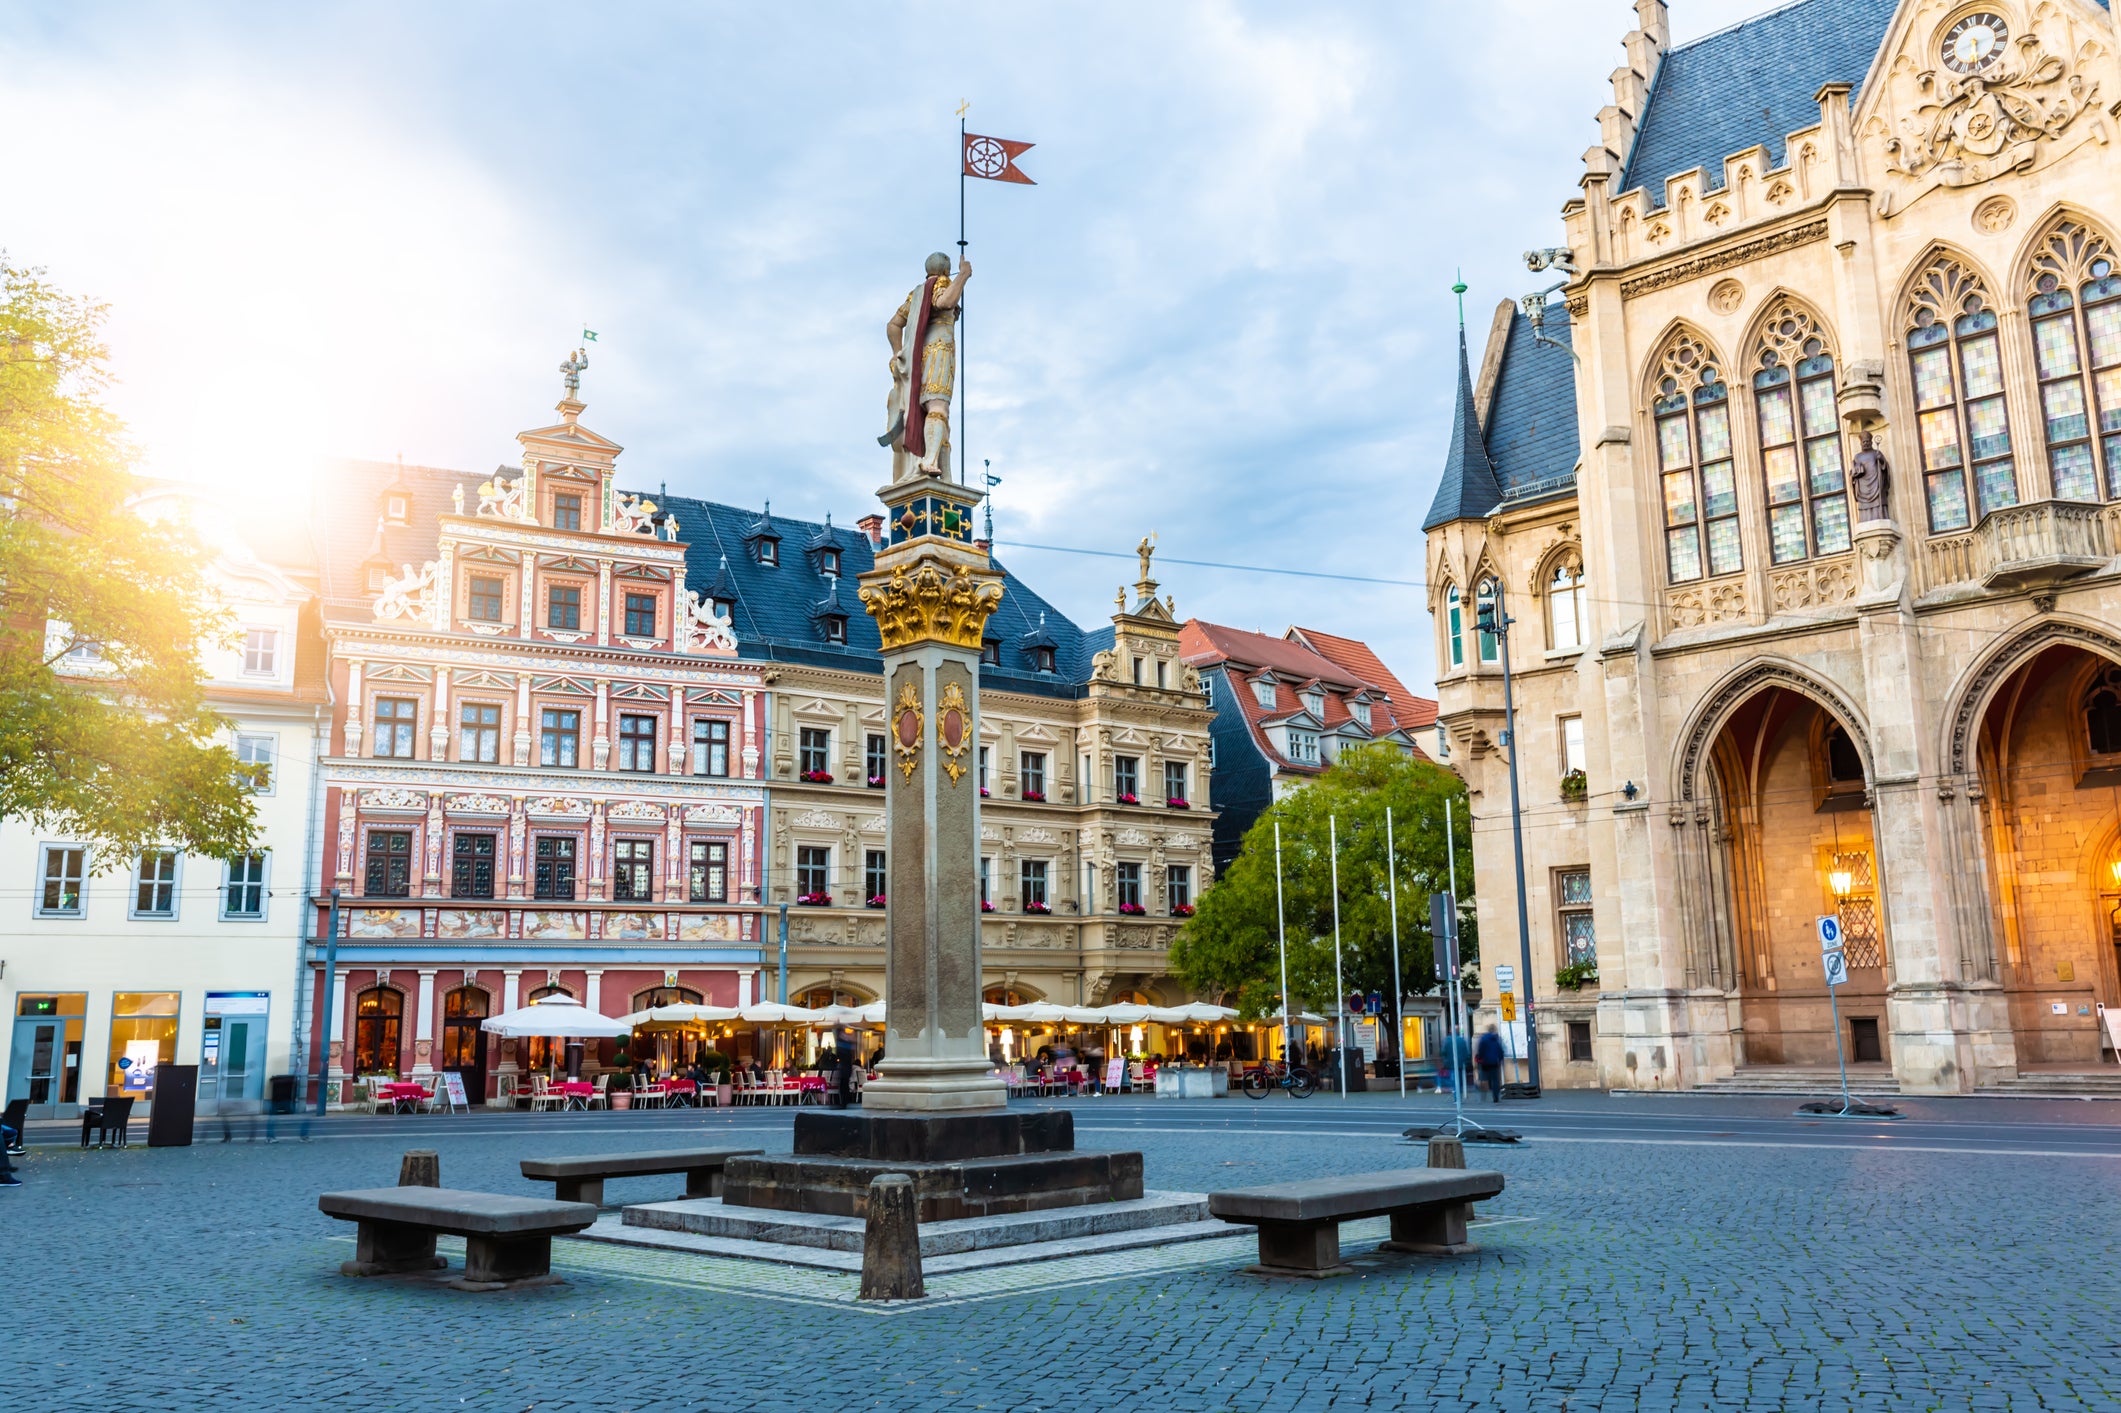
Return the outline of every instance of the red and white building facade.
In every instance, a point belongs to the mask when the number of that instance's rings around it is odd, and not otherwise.
[[[682,527],[614,487],[618,445],[582,426],[573,376],[556,424],[521,433],[520,474],[476,475],[373,463],[346,464],[323,494],[324,624],[334,715],[323,779],[321,868],[313,898],[311,1025],[328,1024],[332,1076],[459,1070],[490,1099],[512,1096],[515,1075],[544,1059],[524,1043],[483,1036],[478,1022],[557,989],[610,1016],[675,999],[735,1005],[757,999],[764,921],[760,907],[765,798],[765,674],[739,658],[725,612],[687,589]],[[334,889],[339,895],[336,947],[326,936]]]

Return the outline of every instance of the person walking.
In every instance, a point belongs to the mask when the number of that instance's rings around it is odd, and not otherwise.
[[[837,1045],[835,1051],[833,1107],[846,1110],[851,1105],[855,1054],[853,1040],[843,1037]]]
[[[1490,1024],[1478,1040],[1474,1050],[1474,1059],[1479,1071],[1482,1084],[1488,1089],[1492,1102],[1499,1103],[1504,1050],[1497,1028],[1494,1024]]]

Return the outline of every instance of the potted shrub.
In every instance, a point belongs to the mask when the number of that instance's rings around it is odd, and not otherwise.
[[[801,894],[796,900],[798,905],[807,906],[829,906],[833,903],[829,892],[821,891]]]
[[[714,1050],[708,1050],[702,1053],[699,1063],[715,1087],[718,1106],[726,1108],[731,1104],[733,1095],[732,1077],[734,1066],[733,1058],[725,1053]]]
[[[610,1075],[607,1087],[607,1098],[610,1108],[614,1110],[630,1109],[633,1078],[630,1071],[622,1069]],[[623,1065],[623,1051],[620,1061]]]
[[[1577,803],[1585,801],[1588,795],[1588,782],[1586,772],[1580,768],[1567,772],[1561,779],[1560,785],[1561,797],[1566,802]]]
[[[1559,968],[1554,976],[1557,988],[1574,992],[1582,990],[1586,986],[1598,986],[1597,964],[1595,960],[1587,960]]]

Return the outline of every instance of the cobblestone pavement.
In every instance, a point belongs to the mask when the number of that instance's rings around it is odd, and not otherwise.
[[[310,1142],[220,1144],[210,1126],[193,1148],[84,1153],[52,1141],[20,1161],[27,1186],[0,1193],[9,1280],[0,1307],[0,1406],[30,1410],[253,1408],[552,1410],[1255,1410],[2068,1409],[2121,1407],[2121,1284],[2114,1277],[2121,1212],[2121,1105],[1931,1101],[1900,1125],[1803,1123],[1787,1101],[1566,1096],[1500,1110],[1530,1141],[1470,1154],[1509,1177],[1475,1255],[1448,1260],[1360,1253],[1356,1275],[1313,1283],[1242,1275],[1248,1239],[943,1278],[922,1306],[857,1306],[846,1276],[565,1242],[555,1252],[566,1285],[477,1296],[410,1280],[341,1278],[351,1230],[315,1211],[319,1191],[393,1183],[401,1149],[438,1148],[446,1185],[525,1193],[520,1156],[741,1138],[785,1150],[790,1112],[334,1118]],[[1199,1190],[1421,1162],[1397,1130],[1442,1112],[1436,1100],[1321,1096],[1307,1104],[1076,1099],[1081,1146],[1141,1147],[1153,1187]],[[613,1184],[617,1202],[671,1195],[676,1178]],[[1375,1224],[1348,1233],[1357,1254],[1382,1232]]]

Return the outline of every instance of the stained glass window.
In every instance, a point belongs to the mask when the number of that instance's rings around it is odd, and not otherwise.
[[[1665,506],[1667,569],[1671,583],[1736,572],[1743,566],[1737,520],[1738,502],[1727,389],[1714,367],[1704,367],[1690,395],[1675,375],[1663,378],[1654,408]]]
[[[1908,337],[1932,533],[1964,529],[1978,516],[2018,502],[2016,474],[2005,402],[1996,314],[1985,306],[1979,291],[1963,280],[1952,288],[1959,313],[1948,321],[1928,302],[1918,306]]]
[[[2121,494],[2121,279],[2103,253],[2087,260],[2066,260],[2067,255],[2104,251],[2104,241],[2079,227],[2064,227],[2050,237],[2029,305],[2052,494],[2060,499],[2094,501]],[[2081,279],[2080,287],[2073,291],[2069,282]],[[2103,489],[2099,462],[2105,462]]]

